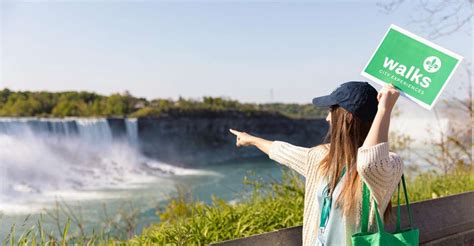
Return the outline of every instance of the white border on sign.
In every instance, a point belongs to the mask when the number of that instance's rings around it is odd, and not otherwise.
[[[426,45],[438,50],[451,56],[459,60],[461,60],[464,58],[458,54],[453,52],[434,43],[408,31],[394,24],[391,24],[389,29],[393,29],[410,37]]]
[[[372,80],[377,83],[383,86],[387,83],[365,72],[367,67],[372,60],[378,50],[385,39],[389,31],[392,29],[397,31],[424,44],[440,51],[444,53],[457,59],[458,60],[454,67],[450,73],[444,84],[437,94],[431,105],[427,104],[404,92],[399,89],[400,95],[401,95],[415,102],[419,105],[426,109],[431,110],[436,103],[455,71],[463,59],[463,57],[455,53],[429,41],[406,30],[392,23],[385,33],[382,39],[379,43],[377,47],[368,61],[362,70],[361,75]]]

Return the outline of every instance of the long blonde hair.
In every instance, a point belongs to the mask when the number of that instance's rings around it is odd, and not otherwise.
[[[330,106],[331,116],[331,123],[330,128],[325,137],[325,142],[330,141],[330,146],[328,154],[324,157],[319,165],[317,170],[319,177],[328,177],[331,196],[335,188],[338,178],[342,173],[344,165],[346,169],[344,176],[346,180],[343,184],[340,194],[336,200],[336,206],[342,207],[343,215],[346,216],[353,214],[357,211],[357,206],[361,201],[362,187],[361,179],[357,171],[356,161],[358,148],[362,146],[372,124],[372,122],[366,122],[362,121],[343,108],[337,105]],[[391,203],[389,202],[383,218],[387,220],[391,211]]]

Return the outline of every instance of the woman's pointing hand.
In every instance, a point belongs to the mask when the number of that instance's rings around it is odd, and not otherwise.
[[[229,129],[229,131],[235,135],[236,135],[237,139],[236,140],[236,145],[237,147],[242,146],[248,146],[253,144],[253,141],[255,137],[245,132],[240,132],[236,130],[232,129]]]

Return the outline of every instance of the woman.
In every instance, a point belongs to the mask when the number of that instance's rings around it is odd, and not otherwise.
[[[326,119],[331,126],[325,140],[326,144],[321,144],[311,148],[300,147],[281,141],[270,141],[231,129],[229,130],[237,136],[236,146],[255,146],[268,155],[270,159],[289,167],[305,177],[305,194],[303,224],[303,246],[316,245],[351,245],[351,235],[360,231],[359,221],[361,212],[362,180],[366,183],[372,197],[377,202],[379,211],[386,219],[391,207],[390,199],[401,178],[403,167],[403,163],[398,155],[389,151],[388,135],[391,112],[399,96],[399,91],[389,84],[385,86],[378,92],[367,82],[350,81],[342,84],[329,95],[313,98],[313,104],[320,107],[328,107],[329,111]],[[371,206],[369,220],[369,231],[376,231],[373,206]]]

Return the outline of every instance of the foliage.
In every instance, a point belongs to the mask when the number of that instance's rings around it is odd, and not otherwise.
[[[414,176],[406,176],[407,186],[410,202],[427,200],[461,193],[469,191],[474,191],[474,169],[463,166],[459,166],[447,174],[443,174],[435,170],[431,170],[419,173]],[[396,204],[397,200],[396,193],[392,198],[392,204]],[[405,199],[402,192],[401,195],[401,203],[405,203]]]
[[[227,98],[203,96],[200,100],[179,98],[178,100],[164,99],[155,99],[150,101],[144,98],[136,98],[126,91],[122,94],[116,93],[109,96],[104,96],[89,92],[46,92],[42,91],[38,92],[22,91],[15,92],[4,88],[0,93],[0,116],[21,117],[31,116],[38,117],[68,117],[72,116],[85,117],[157,117],[170,115],[174,116],[179,115],[230,115],[254,117],[269,115],[281,114],[293,118],[312,118],[323,117],[326,112],[315,107],[311,104],[284,104],[280,103],[266,104],[242,103]]]
[[[472,151],[474,146],[472,136],[473,131],[472,128],[474,121],[472,114],[473,110],[472,108],[473,102],[471,97],[465,100],[454,100],[448,101],[444,99],[443,103],[446,107],[439,112],[435,109],[435,113],[438,118],[438,114],[444,115],[449,120],[449,124],[447,130],[434,130],[439,133],[439,138],[424,143],[433,146],[428,156],[424,156],[420,158],[425,162],[446,174],[457,168],[464,166],[465,168],[472,169],[473,167]],[[432,133],[433,129],[427,129],[428,133]]]
[[[153,225],[128,242],[135,244],[160,244],[183,245],[201,245],[213,242],[237,238],[302,224],[304,189],[304,182],[295,172],[284,172],[282,181],[264,182],[257,179],[251,180],[246,177],[243,183],[253,188],[250,192],[244,193],[238,203],[229,203],[212,195],[212,204],[207,204],[197,201],[186,202],[187,198],[183,197],[183,193],[179,193],[178,197],[172,200],[164,210],[160,212],[161,222]]]

